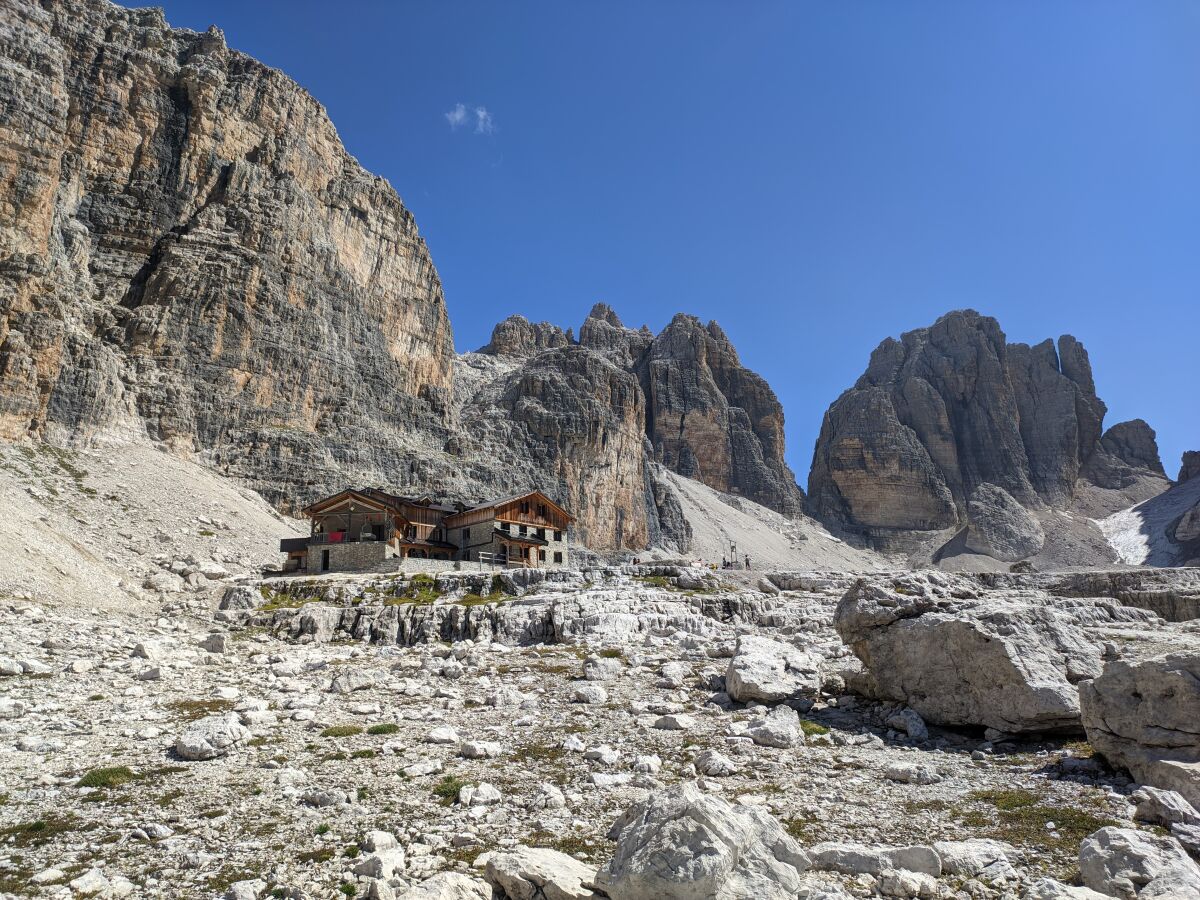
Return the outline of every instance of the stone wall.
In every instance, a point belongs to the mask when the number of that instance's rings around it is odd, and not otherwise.
[[[317,544],[309,547],[308,573],[319,574],[325,571],[331,572],[346,571],[365,571],[374,569],[389,560],[395,558],[395,552],[389,544],[380,541],[366,542]],[[325,551],[329,554],[329,568],[322,568],[322,558]]]

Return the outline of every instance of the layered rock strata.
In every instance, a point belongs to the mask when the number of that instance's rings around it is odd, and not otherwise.
[[[491,342],[480,352],[519,360],[521,370],[533,369],[548,374],[561,369],[565,378],[581,367],[597,368],[599,363],[581,363],[579,354],[599,359],[630,376],[637,387],[639,427],[647,445],[642,464],[658,464],[726,493],[739,494],[787,515],[798,515],[803,508],[803,495],[785,461],[782,406],[763,378],[743,367],[729,339],[715,322],[703,326],[697,318],[680,314],[657,336],[646,329],[627,329],[611,307],[597,303],[581,327],[577,346],[568,334],[547,323],[532,324],[518,315],[496,325]]]
[[[51,4],[12,0],[0,25],[0,105],[7,110],[0,133],[0,415],[0,435],[152,440],[204,458],[280,503],[353,474],[378,477],[405,461],[412,431],[443,429],[453,361],[452,339],[439,278],[411,214],[386,181],[365,171],[344,149],[322,105],[283,74],[228,48],[216,27],[203,34],[169,27],[158,9],[129,10],[101,0],[72,0]]]
[[[516,317],[501,322],[485,350],[491,369],[455,355],[439,276],[409,210],[386,181],[367,172],[346,152],[321,104],[286,76],[226,47],[222,33],[171,29],[159,10],[130,10],[99,0],[47,4],[12,0],[0,25],[0,103],[10,112],[0,126],[0,439],[38,438],[58,443],[145,442],[197,458],[291,512],[352,482],[477,502],[537,486],[578,516],[574,539],[600,550],[664,545],[685,552],[690,535],[677,498],[658,467],[663,463],[791,513],[799,510],[801,494],[782,457],[782,414],[765,383],[744,370],[720,330],[682,317],[657,346],[653,397],[640,371],[654,336],[625,329],[610,310],[594,310],[577,343],[568,331]],[[654,451],[658,410],[688,419],[668,447]]]
[[[834,626],[868,671],[859,689],[876,697],[904,703],[930,723],[947,726],[983,726],[1005,734],[1081,731],[1079,683],[1100,675],[1104,668],[1106,629],[1123,629],[1124,639],[1134,639],[1135,630],[1144,646],[1152,645],[1162,621],[1152,613],[1103,600],[1055,598],[1036,591],[986,592],[969,579],[933,573],[861,579],[844,595],[835,612]]]
[[[1200,733],[1196,732],[1200,716],[1200,654],[1193,649],[1185,653],[1176,653],[1140,661],[1120,660],[1109,662],[1100,676],[1081,686],[1082,719],[1090,744],[1114,765],[1128,769],[1139,782],[1178,792],[1190,803],[1200,807]]]
[[[866,373],[825,413],[809,479],[810,508],[824,520],[884,549],[910,549],[932,534],[949,535],[973,524],[971,500],[981,488],[991,493],[993,502],[980,505],[984,512],[1017,504],[1030,511],[1086,505],[1088,515],[1111,512],[1167,488],[1152,429],[1139,419],[1102,430],[1106,407],[1096,394],[1090,362],[1082,345],[1069,335],[1034,346],[1008,342],[995,319],[967,309],[946,314],[933,325],[885,340],[873,353]],[[1002,559],[1035,554],[1041,547],[1029,528],[1023,538],[1000,548],[982,547]]]

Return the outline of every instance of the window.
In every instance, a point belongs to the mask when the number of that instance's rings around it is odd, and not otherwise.
[[[519,526],[519,535],[523,536],[527,534],[527,526],[523,524]]]
[[[545,550],[539,550],[539,561],[545,562],[547,558],[547,554]]]
[[[563,540],[562,532],[559,530],[554,530],[554,540],[559,542]]]
[[[546,536],[546,528],[537,528],[537,537],[542,540],[545,540]]]
[[[511,524],[507,522],[503,522],[500,526],[501,530],[507,533],[511,533]]]
[[[553,561],[558,564],[561,564],[563,561],[563,555],[561,551],[556,551],[554,554]]]
[[[530,505],[528,501],[521,501],[519,509],[522,514],[528,514],[530,510]]]
[[[547,507],[543,504],[539,504],[537,508],[537,512],[538,516],[542,518],[546,518],[547,514]]]
[[[464,542],[469,541],[470,539],[470,528],[462,528],[462,538]]]

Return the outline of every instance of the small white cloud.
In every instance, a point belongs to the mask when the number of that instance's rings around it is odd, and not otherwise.
[[[444,114],[452,130],[455,130],[462,125],[466,123],[468,115],[465,105],[461,103],[457,103],[453,109]]]
[[[479,106],[474,109],[475,118],[476,122],[475,127],[475,133],[480,134],[492,134],[495,129],[494,121],[492,116],[486,107]]]

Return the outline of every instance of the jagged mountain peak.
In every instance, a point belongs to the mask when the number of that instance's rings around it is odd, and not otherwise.
[[[1105,405],[1095,393],[1091,364],[1083,344],[1069,334],[1033,346],[1008,341],[996,319],[968,309],[949,312],[928,326],[879,343],[863,376],[827,410],[815,451],[809,483],[810,506],[820,517],[877,547],[909,550],[971,526],[970,499],[983,487],[991,498],[1005,495],[988,509],[1012,509],[1006,498],[1031,511],[1076,508],[1088,515],[1104,514],[1162,490],[1165,483],[1152,430],[1143,421],[1121,423],[1104,432]]]

